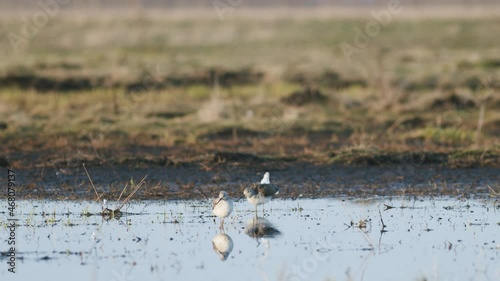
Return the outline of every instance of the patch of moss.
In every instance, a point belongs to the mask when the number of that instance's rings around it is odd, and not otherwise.
[[[477,150],[462,150],[449,153],[424,151],[415,152],[411,151],[396,152],[390,151],[383,151],[376,149],[370,148],[368,149],[354,149],[344,150],[337,152],[330,152],[331,162],[338,164],[347,165],[372,166],[385,165],[396,165],[407,164],[418,165],[437,164],[454,168],[494,167],[500,167],[500,150],[496,149]]]
[[[485,59],[481,61],[480,66],[487,69],[491,69],[500,68],[500,59],[490,58],[492,59]]]
[[[424,129],[416,131],[410,138],[417,139],[422,139],[426,141],[429,141],[435,144],[450,145],[470,145],[474,140],[474,131],[457,128],[441,128],[429,127]]]

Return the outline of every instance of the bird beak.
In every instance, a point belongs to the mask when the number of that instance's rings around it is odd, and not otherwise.
[[[224,198],[221,197],[220,196],[214,205],[215,206]]]

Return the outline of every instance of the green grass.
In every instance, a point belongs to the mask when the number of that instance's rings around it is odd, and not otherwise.
[[[353,44],[354,28],[364,26],[370,17],[308,17],[297,19],[285,16],[248,16],[222,21],[208,17],[176,17],[137,15],[132,16],[82,17],[74,18],[64,14],[55,18],[32,39],[21,55],[13,55],[9,44],[0,45],[0,51],[7,53],[0,65],[0,118],[8,126],[0,130],[0,136],[9,152],[21,150],[31,151],[43,148],[85,148],[91,139],[92,150],[134,145],[195,147],[204,152],[228,150],[294,159],[311,157],[341,163],[361,161],[388,162],[385,152],[412,151],[451,152],[467,149],[490,149],[499,145],[495,129],[500,118],[499,77],[500,37],[490,35],[500,33],[499,19],[492,17],[463,18],[435,17],[429,19],[395,18],[367,48],[347,61],[338,46],[343,42]],[[297,106],[286,104],[282,99],[305,87],[317,88],[328,100]],[[21,21],[13,17],[0,19],[0,31],[16,31]],[[479,108],[484,99],[486,103],[483,126],[478,134]],[[217,133],[222,128],[235,128],[236,135]],[[145,86],[147,91],[133,92],[127,90],[134,86]],[[206,135],[215,132],[216,142],[207,141]],[[213,72],[218,78],[219,86],[215,86]],[[244,132],[255,132],[251,137]],[[333,150],[336,157],[328,156]]]

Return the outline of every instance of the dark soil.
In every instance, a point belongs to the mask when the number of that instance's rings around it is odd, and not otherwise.
[[[500,136],[500,119],[496,120],[493,120],[489,122],[484,125],[484,131],[489,133],[490,135],[497,136],[497,137]]]
[[[160,112],[150,113],[145,116],[148,117],[153,117],[165,119],[171,119],[181,117],[183,117],[190,114],[192,112],[171,111],[173,112]]]
[[[223,127],[212,132],[207,133],[200,136],[200,139],[213,141],[218,140],[231,139],[236,137],[241,138],[257,138],[262,136],[266,136],[264,132],[259,132],[239,127]]]
[[[52,91],[64,92],[75,91],[87,91],[92,89],[123,88],[130,92],[138,92],[163,89],[171,87],[180,87],[198,85],[213,86],[215,82],[224,87],[228,87],[239,85],[258,84],[264,76],[263,72],[258,71],[247,68],[232,70],[212,68],[188,74],[169,74],[163,77],[153,77],[151,73],[146,72],[141,75],[134,81],[111,81],[109,77],[90,77],[74,75],[66,77],[56,77],[41,75],[30,71],[24,72],[12,72],[0,77],[0,88],[5,87],[12,87],[24,90],[34,90],[41,93]]]
[[[209,170],[198,164],[175,166],[147,165],[139,168],[121,164],[106,165],[86,164],[87,168],[98,191],[106,193],[105,198],[116,199],[125,185],[130,185],[132,179],[136,184],[143,176],[148,175],[147,185],[136,194],[135,199],[200,199],[215,196],[221,190],[226,190],[235,198],[241,197],[243,189],[250,184],[259,181],[266,170],[271,173],[271,181],[280,186],[279,198],[309,197],[314,198],[345,196],[363,197],[367,196],[432,195],[488,195],[490,191],[489,186],[497,190],[500,186],[500,174],[498,169],[491,168],[454,169],[444,168],[434,165],[397,165],[358,167],[350,167],[334,165],[319,165],[296,161],[294,162],[226,162],[212,165]],[[95,195],[82,167],[64,169],[50,168],[16,169],[17,198],[72,199],[94,199]],[[6,182],[5,171],[1,177],[2,182]]]
[[[466,97],[458,94],[456,93],[452,93],[442,98],[438,98],[432,102],[430,108],[434,110],[439,109],[448,109],[452,108],[465,109],[473,108],[477,106],[477,102],[470,97]]]
[[[5,167],[9,166],[9,162],[6,158],[2,157],[0,157],[0,167]]]
[[[312,103],[322,103],[328,100],[328,98],[324,95],[317,89],[313,87],[306,87],[301,91],[297,91],[292,93],[287,97],[283,98],[283,102],[287,104],[299,106],[301,106]]]
[[[17,87],[24,90],[35,90],[39,92],[58,91],[78,91],[89,90],[96,87],[100,87],[105,79],[101,77],[92,78],[88,77],[79,77],[57,78],[39,76],[32,74],[9,74],[3,77],[0,77],[0,84],[4,87]]]
[[[305,72],[292,72],[285,75],[285,79],[290,82],[299,84],[304,85],[311,85],[311,84],[334,89],[342,89],[356,86],[361,87],[367,87],[367,82],[361,79],[350,79],[343,77],[337,72],[333,70],[326,70],[318,74],[312,74]]]
[[[264,76],[264,72],[257,71],[247,68],[236,70],[214,69],[203,70],[195,73],[181,75],[177,74],[170,74],[164,77],[150,77],[150,74],[145,73],[135,81],[129,83],[124,87],[130,92],[138,92],[152,90],[158,90],[173,87],[182,87],[196,85],[202,85],[211,87],[216,83],[223,87],[228,87],[240,85],[258,84]],[[150,83],[144,84],[145,78],[151,78],[155,80]]]
[[[271,181],[281,186],[280,196],[285,198],[308,197],[396,195],[400,194],[431,195],[470,195],[477,194],[488,195],[491,191],[500,192],[500,152],[497,148],[487,149],[427,150],[412,149],[386,150],[379,148],[349,149],[335,146],[331,141],[331,131],[310,132],[298,138],[286,135],[246,138],[242,130],[238,138],[232,138],[233,127],[193,144],[160,145],[152,136],[144,135],[125,136],[112,134],[106,136],[106,142],[96,145],[88,135],[65,135],[1,138],[4,148],[0,157],[0,182],[7,183],[7,168],[15,171],[18,198],[79,199],[93,199],[95,195],[83,169],[83,162],[100,192],[106,192],[109,199],[117,198],[124,186],[135,183],[148,174],[148,184],[140,190],[135,198],[148,199],[198,199],[206,196],[214,196],[221,190],[227,190],[232,196],[240,197],[245,186],[259,181],[265,171],[271,172]],[[62,144],[58,144],[57,139],[66,139]],[[253,136],[255,132],[249,130],[248,135]]]

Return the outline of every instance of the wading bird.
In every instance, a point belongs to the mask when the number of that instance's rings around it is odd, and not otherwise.
[[[213,202],[212,210],[213,214],[220,218],[221,218],[221,222],[220,227],[222,230],[224,223],[224,218],[228,217],[231,213],[233,209],[233,202],[228,195],[226,191],[221,191],[218,198],[216,198]]]
[[[269,172],[266,172],[263,178],[260,183],[255,183],[248,187],[244,189],[244,194],[247,199],[251,204],[255,206],[255,210],[257,213],[257,206],[262,205],[267,202],[270,201],[273,195],[278,194],[279,188],[275,185],[270,183]]]

